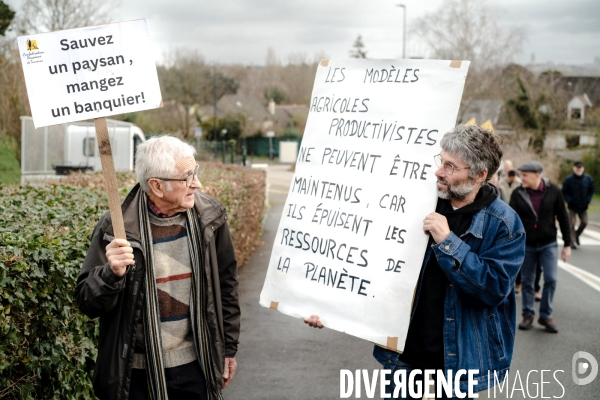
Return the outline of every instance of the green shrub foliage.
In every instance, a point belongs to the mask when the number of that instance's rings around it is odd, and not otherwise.
[[[79,312],[74,302],[74,291],[77,277],[94,225],[108,207],[100,188],[76,188],[68,186],[43,187],[4,188],[0,195],[0,398],[74,399],[91,397],[91,371],[96,355],[95,339],[97,335],[97,325]]]
[[[74,295],[76,280],[96,222],[108,208],[101,175],[80,175],[67,178],[68,184],[32,187],[0,187],[0,399],[71,399],[94,398],[91,381],[97,351],[96,346],[98,331],[97,321],[90,320],[79,311],[75,303]],[[265,177],[263,172],[233,167],[224,168],[210,164],[202,167],[207,179],[201,179],[206,192],[222,200],[228,210],[234,244],[241,265],[247,260],[258,242],[264,197]],[[125,195],[134,183],[132,175],[119,174],[121,196]]]

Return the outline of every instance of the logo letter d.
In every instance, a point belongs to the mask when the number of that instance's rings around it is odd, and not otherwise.
[[[596,377],[598,373],[598,363],[596,359],[589,353],[583,351],[579,351],[574,354],[572,360],[572,377],[575,384],[580,385],[586,385],[592,382]],[[591,366],[590,372],[588,376],[584,378],[579,378],[578,373],[583,374],[588,368],[588,366]],[[590,363],[585,363],[577,362],[577,360],[582,358],[585,359]],[[580,364],[579,366],[576,364]]]

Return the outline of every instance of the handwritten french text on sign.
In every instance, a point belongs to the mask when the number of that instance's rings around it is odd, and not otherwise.
[[[161,95],[146,20],[137,20],[127,22],[18,37],[18,42],[34,124],[36,128],[68,122],[96,118],[160,107]]]
[[[306,317],[317,313],[325,326],[401,351],[405,341],[414,293],[428,239],[422,228],[424,216],[434,210],[437,199],[434,155],[439,154],[442,135],[454,127],[469,63],[465,61],[409,60],[323,60],[318,68],[311,99],[309,116],[297,161],[296,169],[276,237],[260,304],[295,317]]]

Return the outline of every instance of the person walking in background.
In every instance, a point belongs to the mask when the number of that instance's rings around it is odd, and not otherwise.
[[[512,169],[512,161],[508,160],[504,160],[504,173],[498,181],[498,188],[502,194],[500,198],[508,203],[515,188],[521,185],[521,179],[517,176],[516,171]],[[537,302],[541,297],[539,293],[540,288],[539,284],[541,272],[541,266],[538,265],[536,269],[535,292],[535,298]],[[515,289],[516,293],[520,293],[522,285],[521,272],[519,272],[515,284]]]
[[[506,177],[509,171],[514,170],[512,161],[508,159],[507,159],[502,162],[502,170],[500,171],[501,173],[503,169],[503,173],[501,174],[501,178],[502,176]]]
[[[570,228],[572,247],[575,248],[580,244],[579,238],[587,225],[588,219],[587,210],[593,196],[594,190],[594,183],[592,177],[584,172],[584,164],[580,161],[576,161],[573,166],[573,173],[568,176],[563,182],[563,186],[562,191],[564,198],[568,205],[570,224]],[[577,230],[575,230],[576,218],[579,217],[579,224]]]
[[[501,187],[499,186],[498,181],[498,174],[494,173],[488,183],[489,184],[494,186],[497,190],[497,197],[504,201],[508,203],[508,199],[507,199],[505,194]]]
[[[519,329],[528,330],[532,328],[535,313],[534,296],[534,282],[537,264],[541,263],[543,269],[544,281],[538,323],[544,326],[547,332],[556,333],[558,332],[552,317],[554,295],[556,291],[558,255],[557,232],[555,221],[558,220],[563,237],[564,245],[560,257],[566,262],[571,254],[571,242],[569,220],[561,190],[557,186],[541,176],[544,167],[538,162],[530,161],[520,166],[522,185],[513,191],[510,201],[510,205],[518,214],[524,226],[526,234],[526,245],[525,258],[521,267],[522,281],[522,310],[523,320],[519,325]]]
[[[503,193],[507,202],[509,202],[513,191],[521,184],[521,179],[517,175],[515,170],[509,170],[506,174],[506,176],[502,176],[499,180],[498,184],[499,188]]]

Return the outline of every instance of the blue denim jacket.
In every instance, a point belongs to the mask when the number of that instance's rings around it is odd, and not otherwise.
[[[525,248],[525,231],[517,214],[503,201],[497,199],[475,214],[468,230],[460,237],[452,233],[443,241],[428,248],[424,258],[412,311],[413,315],[419,300],[423,272],[433,252],[448,278],[444,303],[444,334],[445,370],[478,369],[476,392],[488,388],[488,370],[491,376],[490,387],[494,384],[494,370],[501,381],[510,367],[514,345],[516,322],[516,304],[514,283],[524,258]],[[375,346],[374,355],[386,369],[393,369],[398,359],[398,353]],[[467,390],[466,374],[460,386],[462,392]]]

